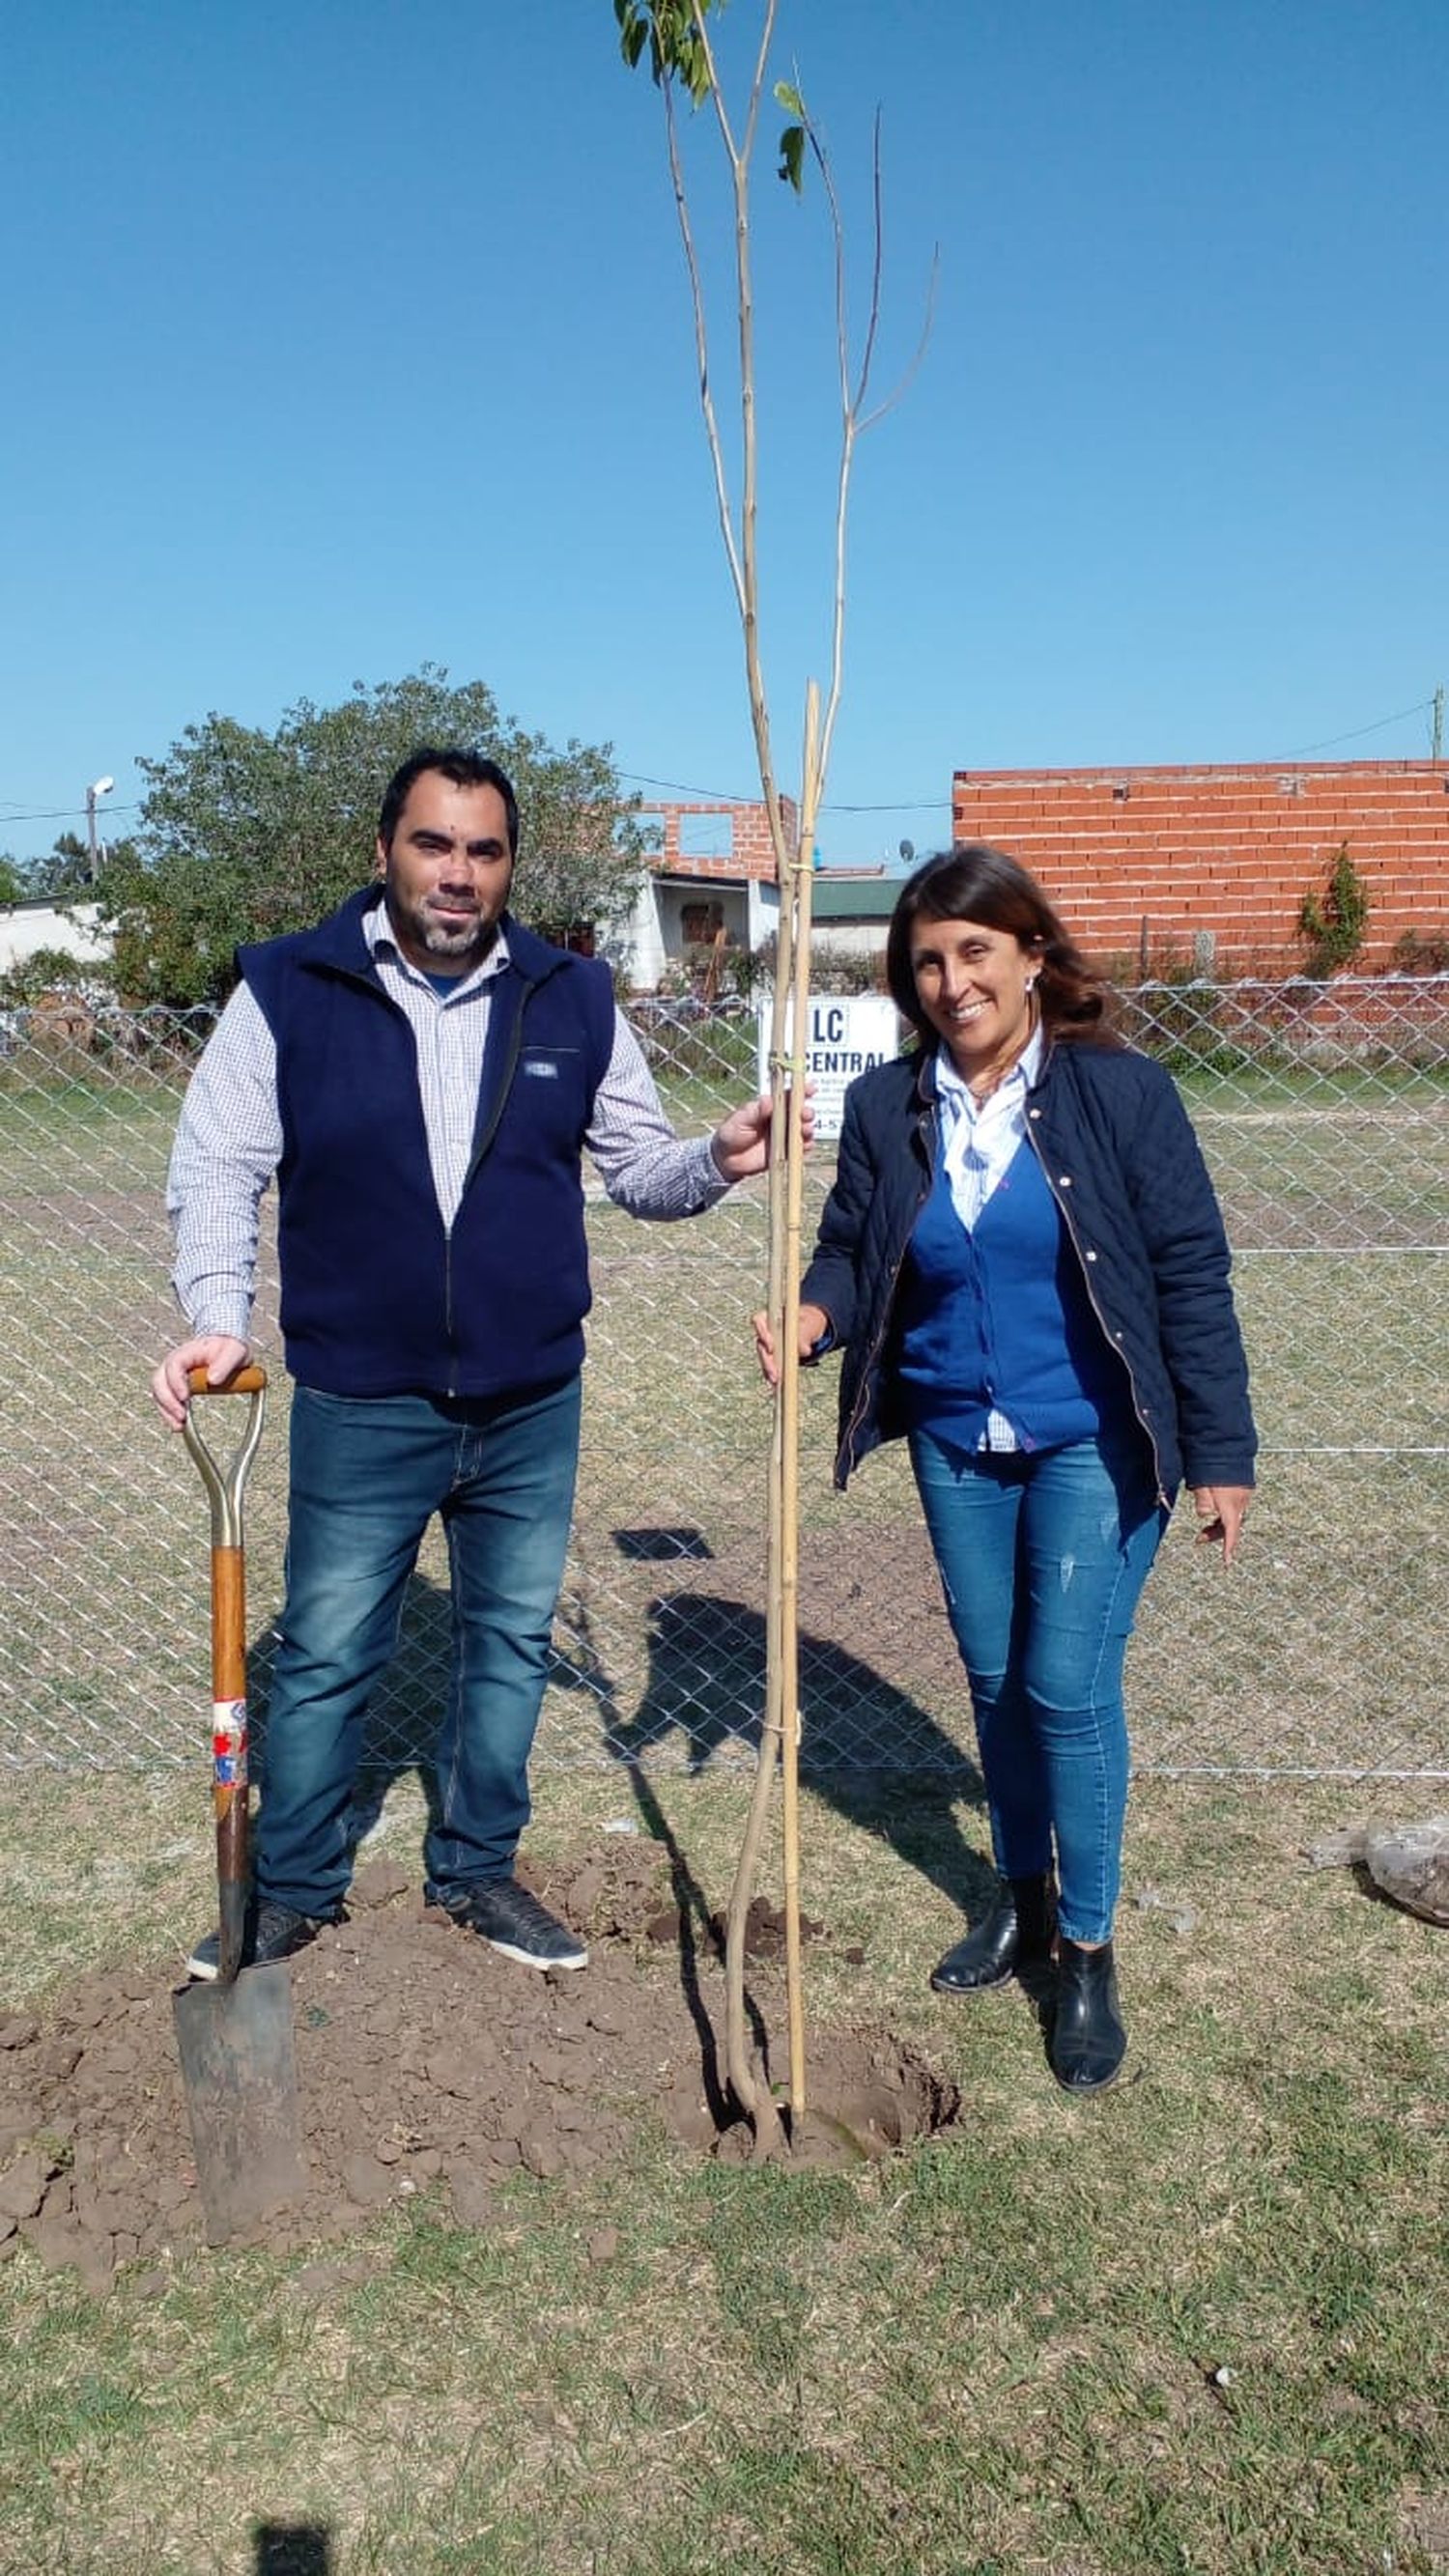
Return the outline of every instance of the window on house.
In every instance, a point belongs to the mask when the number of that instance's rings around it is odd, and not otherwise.
[[[734,818],[731,811],[704,813],[682,813],[679,817],[678,847],[681,857],[701,859],[727,859],[734,854]]]

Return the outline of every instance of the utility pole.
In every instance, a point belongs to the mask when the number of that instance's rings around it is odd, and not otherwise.
[[[113,791],[114,780],[108,775],[90,784],[86,792],[89,874],[92,885],[98,880],[100,865],[97,830],[97,803],[99,798]]]

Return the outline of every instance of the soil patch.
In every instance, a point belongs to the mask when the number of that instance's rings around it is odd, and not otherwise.
[[[721,2080],[724,1987],[714,1931],[681,1906],[661,1844],[621,1838],[528,1883],[591,1942],[591,1963],[583,1973],[542,1975],[505,1960],[432,1908],[392,1862],[374,1861],[356,1876],[346,1924],[328,1930],[289,1964],[307,2178],[305,2197],[255,2229],[252,2239],[280,2252],[345,2236],[385,2204],[435,2187],[445,2190],[457,2225],[487,2225],[500,2184],[520,2169],[560,2183],[626,2156],[644,2118],[654,2117],[686,2146],[740,2160],[751,2153],[750,2131],[734,2119]],[[170,1975],[137,1967],[84,1981],[40,2016],[0,2014],[0,2261],[24,2238],[47,2264],[72,2266],[91,2289],[103,2290],[118,2264],[163,2260],[204,2243],[205,2231],[175,2043]],[[810,2116],[795,2148],[800,2162],[856,2162],[949,2127],[960,2100],[915,2052],[878,2030],[810,2034]],[[779,1971],[752,1967],[748,2002],[759,2059],[773,2079],[783,2075],[785,2014]],[[767,1956],[777,1949],[778,1923],[762,1904],[753,1924]]]

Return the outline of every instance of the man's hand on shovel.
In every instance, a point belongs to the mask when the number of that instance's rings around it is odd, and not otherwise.
[[[187,1373],[204,1366],[210,1386],[219,1386],[246,1362],[250,1345],[231,1336],[216,1334],[193,1337],[169,1352],[154,1371],[150,1383],[151,1394],[166,1423],[177,1432],[183,1429],[191,1397]]]

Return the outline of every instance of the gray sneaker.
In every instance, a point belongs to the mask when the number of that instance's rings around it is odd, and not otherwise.
[[[327,1924],[342,1920],[341,1909],[321,1918],[310,1917],[273,1900],[263,1898],[249,1911],[243,1953],[243,1966],[266,1964],[286,1959],[310,1943]],[[199,1942],[186,1961],[186,1972],[195,1979],[215,1982],[220,1972],[220,1934],[216,1931]]]
[[[434,1898],[460,1926],[475,1933],[510,1960],[544,1970],[579,1970],[588,1964],[588,1948],[527,1889],[513,1878],[479,1883],[453,1891],[434,1891]]]

